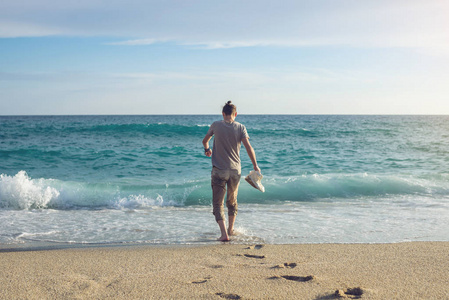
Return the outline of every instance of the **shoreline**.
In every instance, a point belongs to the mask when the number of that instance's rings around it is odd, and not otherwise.
[[[126,248],[157,247],[175,248],[192,247],[210,247],[224,245],[231,245],[236,246],[240,245],[245,246],[258,244],[275,246],[314,245],[388,245],[414,243],[449,243],[449,241],[442,240],[430,241],[411,241],[389,242],[374,242],[370,243],[366,242],[320,242],[301,243],[285,244],[281,243],[277,244],[265,243],[264,242],[258,243],[254,241],[250,242],[242,241],[235,241],[219,242],[221,241],[211,239],[207,242],[189,243],[181,243],[177,244],[171,243],[130,242],[116,243],[86,243],[42,242],[7,244],[0,244],[0,253],[18,252],[63,250],[80,249],[103,249]]]
[[[313,299],[437,299],[448,298],[447,281],[449,274],[449,242],[403,242],[380,244],[286,244],[282,245],[264,244],[256,245],[226,243],[209,245],[129,245],[52,249],[0,252],[0,273],[1,299],[40,299],[44,298],[63,299],[112,298],[116,299],[167,298],[184,299],[188,298],[215,299]]]

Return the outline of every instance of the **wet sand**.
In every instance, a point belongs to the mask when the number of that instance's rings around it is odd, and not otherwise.
[[[0,299],[9,299],[168,299],[351,299],[449,299],[449,242],[414,242],[393,244],[328,244],[296,245],[236,245],[224,243],[220,245],[202,246],[154,246],[66,249],[56,250],[0,252]]]

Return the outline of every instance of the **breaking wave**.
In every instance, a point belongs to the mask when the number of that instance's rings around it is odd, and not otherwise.
[[[33,209],[101,209],[146,208],[158,206],[174,206],[211,205],[211,192],[209,179],[205,179],[177,184],[154,185],[150,184],[110,183],[97,183],[75,182],[41,178],[31,179],[25,171],[21,171],[13,176],[0,174],[0,209],[26,210]],[[263,182],[267,193],[261,193],[251,187],[242,180],[239,192],[239,202],[262,204],[291,201],[300,202],[328,200],[343,198],[380,198],[390,195],[419,195],[429,197],[449,196],[449,174],[417,177],[405,176],[358,174],[314,174],[291,177],[264,178]]]

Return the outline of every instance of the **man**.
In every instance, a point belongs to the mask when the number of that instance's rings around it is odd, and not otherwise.
[[[249,142],[249,137],[245,126],[235,121],[237,114],[236,106],[228,101],[222,109],[223,120],[214,122],[207,133],[202,142],[205,150],[205,155],[212,158],[212,165],[211,182],[213,194],[213,213],[221,231],[221,235],[218,241],[229,241],[229,236],[234,234],[234,224],[237,213],[237,196],[241,173],[240,147],[242,142],[245,147],[255,171],[261,172],[257,164],[255,152]],[[226,205],[228,209],[228,229],[226,230],[224,210],[223,204],[226,191],[227,195]],[[209,141],[214,135],[213,149],[209,149]]]

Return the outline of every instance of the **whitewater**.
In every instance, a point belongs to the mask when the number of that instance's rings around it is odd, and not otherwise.
[[[84,245],[141,243],[152,244],[175,244],[214,243],[218,233],[211,210],[210,159],[204,156],[201,141],[213,121],[221,119],[219,115],[160,115],[156,116],[0,116],[0,248],[40,245]],[[279,244],[288,243],[382,243],[412,241],[449,241],[449,171],[449,116],[360,116],[296,115],[239,115],[237,120],[246,126],[264,177],[265,193],[260,193],[242,180],[239,192],[239,214],[235,225],[239,235],[234,238],[235,243],[259,242]],[[245,176],[251,169],[251,163],[242,148],[242,171]]]

